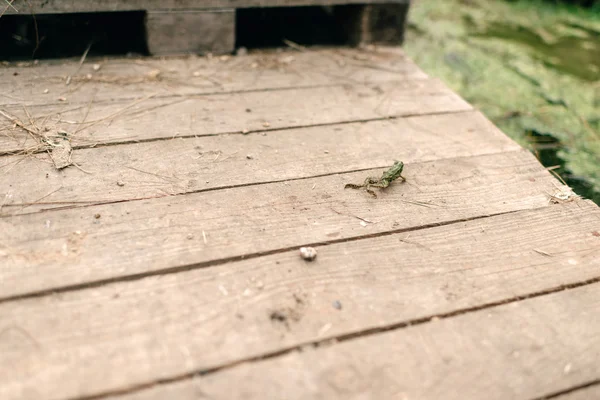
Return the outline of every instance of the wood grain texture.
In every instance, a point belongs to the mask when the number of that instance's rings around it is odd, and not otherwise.
[[[406,165],[405,171],[408,183],[392,185],[376,199],[359,190],[343,189],[346,183],[363,181],[367,175],[381,175],[382,170],[376,170],[190,194],[10,217],[0,219],[0,279],[3,283],[0,298],[98,281],[194,265],[203,266],[211,263],[314,243],[354,238],[397,230],[414,229],[427,225],[547,206],[549,193],[554,193],[558,184],[528,151],[441,160]]]
[[[111,400],[155,400],[167,398],[190,400],[199,398],[222,399],[248,399],[283,398],[291,400],[318,399],[417,399],[480,400],[529,399],[572,387],[600,377],[600,324],[596,316],[600,310],[600,284],[591,285],[416,326],[360,338],[323,348],[307,348],[277,358],[244,364],[203,378],[199,377],[176,385],[161,386],[129,396],[110,397]]]
[[[235,10],[201,11],[186,11],[168,11],[148,12],[145,21],[147,43],[149,52],[153,55],[186,54],[231,53],[235,47]]]
[[[241,185],[300,178],[390,166],[396,159],[411,163],[456,157],[462,157],[518,150],[520,146],[509,139],[479,112],[461,113],[329,126],[292,129],[270,132],[264,136],[258,133],[245,135],[226,135],[131,144],[75,150],[70,159],[86,171],[74,167],[58,171],[50,161],[50,155],[43,153],[27,157],[15,156],[0,158],[0,199],[4,199],[0,216],[81,205],[156,197]]]
[[[376,3],[382,0],[272,0],[152,0],[96,0],[92,1],[86,0],[16,0],[12,3],[20,13],[29,14],[82,12],[105,11],[157,10],[198,10],[228,8],[271,7],[344,4],[355,3]],[[6,7],[5,14],[11,14],[18,13],[10,7]],[[409,0],[388,0],[387,3],[405,3]],[[1,4],[1,10],[6,6]]]
[[[301,259],[296,250],[204,269],[148,278],[14,302],[0,304],[0,326],[4,331],[0,345],[0,365],[10,365],[0,377],[0,397],[7,400],[23,398],[63,399],[121,390],[185,375],[309,343],[511,299],[598,277],[600,238],[592,234],[600,226],[600,210],[591,202],[576,202],[422,230],[317,247],[319,257],[310,264]],[[529,398],[543,390],[551,391],[598,376],[598,305],[598,284],[589,289],[570,291],[394,332],[353,340],[341,345],[291,355],[222,372],[200,381],[200,391],[217,398],[394,398],[389,390],[407,391],[409,398],[478,398],[489,389],[491,398]],[[161,386],[134,399],[197,398],[199,387],[194,380],[173,386]],[[121,250],[108,245],[105,269]],[[418,211],[393,211],[396,219]],[[566,363],[572,363],[571,374],[563,374]],[[173,396],[166,396],[164,390],[174,390]],[[86,250],[72,257],[86,257]],[[366,383],[378,375],[373,386]],[[208,243],[219,239],[211,234]],[[163,253],[175,253],[162,247]]]
[[[29,114],[36,125],[69,132],[73,146],[94,146],[105,143],[118,143],[184,136],[198,136],[247,131],[261,131],[274,129],[368,120],[402,116],[465,111],[473,108],[438,80],[388,82],[373,86],[352,84],[322,87],[225,94],[173,96],[120,101],[99,105],[71,104],[43,106],[28,109]],[[2,118],[0,122],[0,153],[17,152],[33,148],[39,149],[39,145],[28,132],[13,126],[12,122]],[[26,111],[21,107],[5,107],[6,111],[24,121],[30,121]]]
[[[225,57],[199,57],[195,56],[151,58],[89,58],[81,67],[78,60],[40,60],[37,65],[30,63],[10,63],[5,66],[0,65],[0,106],[12,105],[20,108],[35,105],[64,105],[63,98],[70,103],[99,103],[114,100],[129,100],[143,98],[150,95],[181,95],[245,91],[351,83],[368,85],[391,81],[421,79],[428,77],[396,47],[380,46],[374,49],[318,48],[301,52],[294,50],[271,51],[267,50],[251,51],[245,56]],[[70,84],[66,86],[66,80],[70,76]]]

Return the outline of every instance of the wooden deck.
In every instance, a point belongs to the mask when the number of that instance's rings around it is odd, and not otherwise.
[[[396,48],[257,52],[237,57],[97,60],[3,65],[0,75],[0,399],[120,400],[197,399],[600,399],[600,210],[594,204],[576,197],[521,148],[442,83],[425,75]],[[363,191],[344,189],[344,185],[384,171],[396,160],[404,160],[406,183],[396,182],[373,198]],[[319,253],[312,263],[301,259],[298,248],[313,245]]]

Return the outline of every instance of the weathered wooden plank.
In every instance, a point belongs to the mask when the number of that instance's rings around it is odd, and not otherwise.
[[[64,104],[61,99],[74,103],[100,102],[121,99],[134,99],[156,94],[182,95],[314,86],[341,83],[378,84],[382,82],[428,78],[399,48],[379,47],[373,49],[312,49],[308,51],[252,51],[247,56],[227,57],[196,57],[123,59],[90,59],[80,67],[78,60],[64,61],[43,60],[36,64],[12,63],[0,68],[0,105],[26,106],[52,104]]]
[[[29,14],[33,12],[37,14],[48,13],[111,11],[154,10],[198,10],[228,8],[273,7],[316,5],[320,6],[338,4],[365,3],[376,3],[382,0],[252,0],[124,0],[96,0],[92,2],[88,0],[15,0],[12,5],[21,13]],[[3,13],[10,14],[18,13],[14,9],[3,4],[1,10],[6,9]],[[405,3],[409,0],[389,0],[388,3]]]
[[[404,173],[409,182],[391,186],[375,200],[362,191],[344,189],[345,183],[362,181],[369,175],[380,174],[382,170],[368,171],[285,182],[248,186],[153,199],[0,218],[0,262],[1,298],[115,278],[220,262],[315,243],[346,239],[501,213],[547,206],[549,193],[555,193],[557,183],[528,151],[441,160],[407,165]]]
[[[0,326],[5,331],[0,342],[0,365],[10,365],[0,377],[0,397],[7,400],[22,398],[73,398],[121,390],[186,375],[310,343],[501,302],[598,277],[600,238],[593,234],[600,225],[600,210],[590,202],[576,202],[411,232],[322,246],[315,262],[305,263],[294,250],[220,266],[0,304]],[[376,390],[405,389],[410,398],[478,398],[489,389],[493,398],[527,398],[543,386],[548,392],[598,376],[598,305],[598,289],[595,285],[586,290],[550,296],[353,341],[313,353],[309,351],[222,372],[200,381],[201,391],[217,398],[238,398],[247,387],[249,395],[265,398],[312,398],[305,384],[314,384],[325,398],[354,398],[354,378],[368,398],[393,398],[390,393]],[[190,398],[197,381],[188,381],[176,386],[163,386],[141,394],[139,398]],[[336,396],[324,378],[326,366],[343,381],[333,380],[349,388]],[[107,264],[121,250],[105,246]],[[393,210],[395,220],[419,211]],[[224,389],[223,382],[244,382],[234,388]],[[380,374],[381,384],[366,385],[367,381]],[[72,257],[86,257],[86,251],[72,252]],[[567,362],[572,364],[571,374],[563,374]],[[153,234],[146,229],[139,238]],[[208,244],[219,239],[211,234]],[[320,224],[338,227],[321,219]],[[171,389],[175,395],[162,397]]]
[[[71,155],[71,160],[88,172],[73,167],[57,171],[46,152],[26,157],[16,156],[0,158],[0,195],[3,205],[0,215],[27,213],[51,208],[157,197],[248,184],[293,179],[389,166],[397,158],[409,164],[443,158],[462,157],[518,150],[520,146],[509,139],[480,113],[472,112],[328,126],[293,129],[271,132],[266,137],[259,134],[231,135],[173,140],[76,150]],[[297,151],[308,147],[310,151]]]
[[[219,53],[232,53],[235,47],[235,10],[201,11],[188,10],[180,11],[152,11],[147,13],[145,23],[148,49],[152,55],[182,54],[205,54],[210,52]]]
[[[140,99],[96,105],[85,105],[37,106],[27,111],[18,106],[4,107],[7,111],[24,121],[33,120],[37,127],[68,131],[73,146],[94,146],[99,144],[129,142],[184,136],[190,137],[225,133],[328,124],[411,115],[416,115],[471,110],[472,107],[438,80],[416,80],[397,82],[387,82],[372,86],[353,84],[310,88],[227,94],[176,96]],[[30,134],[3,117],[0,123],[0,153],[16,152],[28,149],[39,149],[39,143]]]
[[[318,399],[402,399],[494,400],[540,398],[557,390],[563,390],[600,377],[598,362],[600,355],[600,322],[595,317],[600,311],[599,283],[565,291],[403,329],[364,337],[323,348],[308,348],[268,360],[243,364],[213,375],[195,378],[176,384],[162,385],[130,395],[109,397],[113,400],[155,400],[167,398],[186,400],[197,399],[199,395],[212,399],[250,399],[283,398],[291,400]],[[591,391],[591,397],[578,397],[588,399],[598,399]],[[565,399],[579,398],[573,393]]]

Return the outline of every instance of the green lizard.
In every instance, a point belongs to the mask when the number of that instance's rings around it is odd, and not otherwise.
[[[370,187],[375,187],[384,189],[388,187],[392,182],[400,178],[403,183],[406,180],[401,174],[403,170],[404,163],[400,161],[396,161],[388,170],[383,173],[381,178],[367,177],[364,182],[365,183],[359,185],[350,183],[345,185],[345,188],[350,188],[357,189],[364,188],[368,193],[374,197],[377,197],[376,193]]]

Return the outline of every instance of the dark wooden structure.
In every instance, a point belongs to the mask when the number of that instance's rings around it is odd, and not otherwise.
[[[112,12],[141,10],[146,11],[146,32],[149,51],[155,55],[195,53],[225,53],[234,51],[235,41],[235,14],[237,9],[261,7],[319,6],[330,6],[338,22],[347,34],[348,42],[355,45],[362,44],[386,43],[399,45],[402,41],[405,20],[409,4],[409,0],[393,0],[384,2],[372,0],[182,0],[33,0],[20,1],[16,0],[11,6],[5,5],[5,14],[25,13],[40,14],[56,14],[90,12]]]

